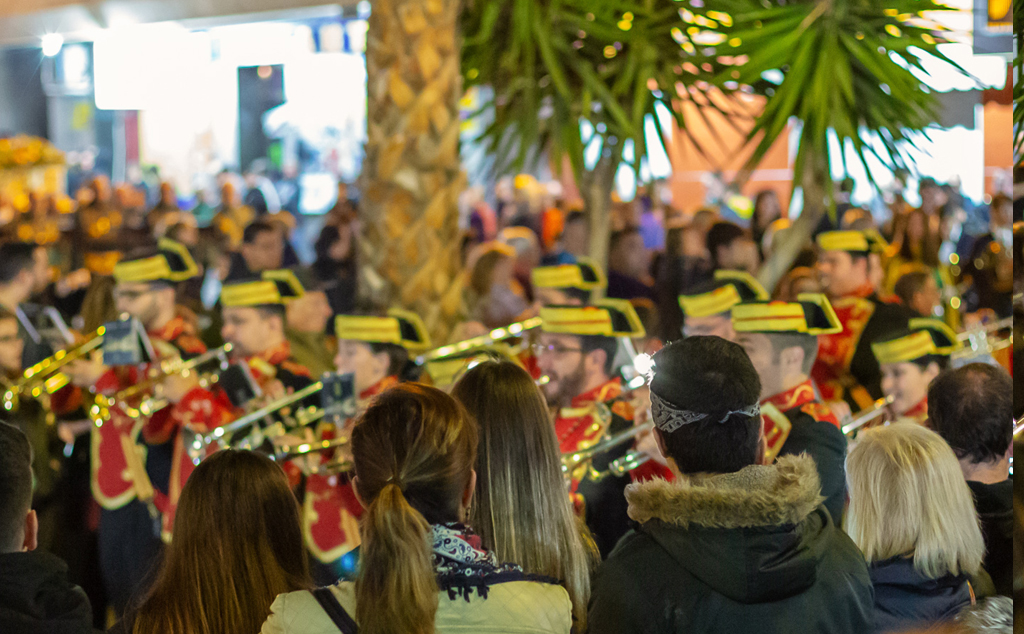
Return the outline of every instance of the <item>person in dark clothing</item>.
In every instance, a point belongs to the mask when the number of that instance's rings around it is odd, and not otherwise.
[[[947,443],[935,432],[915,423],[897,423],[867,430],[858,439],[847,460],[850,500],[846,523],[847,531],[868,561],[874,590],[875,622],[874,633],[884,634],[928,627],[954,619],[962,610],[973,603],[974,593],[969,579],[980,572],[985,548],[968,487],[962,480],[957,459]]]
[[[960,462],[961,469],[974,497],[976,509],[981,520],[986,549],[984,568],[991,577],[997,593],[1006,596],[1013,596],[1013,481],[1009,474],[1009,464],[1012,452],[1012,427],[1006,423],[1012,419],[1014,393],[1012,379],[1004,369],[998,366],[975,363],[939,375],[930,386],[928,397],[931,425],[950,445]]]
[[[322,284],[327,295],[328,301],[334,314],[345,314],[352,313],[356,307],[357,276],[354,228],[352,223],[329,225],[323,228],[314,246],[316,258],[311,271]]]
[[[643,298],[654,301],[655,297],[649,270],[651,261],[650,254],[644,247],[642,237],[638,229],[630,228],[614,233],[611,237],[609,251],[609,261],[607,297],[629,300]]]
[[[655,285],[656,303],[661,326],[659,336],[664,342],[673,341],[681,337],[683,322],[683,315],[679,302],[679,296],[684,295],[692,289],[711,279],[712,273],[711,262],[704,257],[687,253],[684,243],[688,238],[686,234],[696,230],[691,226],[677,226],[669,228],[666,238],[666,250],[656,266]]]
[[[52,355],[53,351],[49,343],[45,341],[30,323],[20,306],[28,302],[32,295],[45,287],[49,272],[45,248],[29,243],[14,242],[0,246],[0,305],[17,315],[19,320],[19,337],[25,342],[22,358],[23,367],[29,367]]]
[[[67,564],[51,554],[35,551],[38,526],[35,511],[30,509],[32,496],[32,456],[29,442],[22,432],[10,425],[0,422],[0,630],[6,634],[92,634],[92,610],[85,593],[67,580]]]
[[[732,320],[739,344],[743,346],[758,373],[762,385],[761,406],[764,415],[768,457],[808,453],[816,463],[826,507],[836,525],[840,525],[846,499],[845,466],[847,443],[839,422],[828,407],[819,401],[809,374],[818,351],[818,335],[841,330],[841,326],[825,296],[807,294],[792,302],[748,302],[732,307]]]
[[[967,305],[967,312],[973,312],[987,308],[993,310],[1001,317],[1009,317],[1012,312],[1013,263],[1012,242],[1012,200],[1004,195],[997,195],[990,204],[990,229],[988,233],[976,239],[968,257],[964,262],[963,274],[971,280],[971,286],[964,298]]]
[[[594,581],[589,614],[592,634],[667,633],[707,634],[757,631],[763,634],[802,632],[863,634],[871,629],[872,596],[867,567],[861,554],[821,505],[820,482],[812,459],[806,456],[784,456],[773,465],[765,465],[762,424],[758,405],[761,387],[757,372],[740,346],[717,337],[697,336],[674,342],[654,355],[655,373],[650,386],[655,439],[676,475],[675,483],[657,479],[627,487],[629,515],[640,526],[625,536],[599,570]]]
[[[706,240],[708,252],[711,256],[714,270],[726,270],[745,271],[752,274],[756,273],[759,264],[760,257],[757,245],[746,230],[733,223],[722,221],[714,224],[708,232]]]

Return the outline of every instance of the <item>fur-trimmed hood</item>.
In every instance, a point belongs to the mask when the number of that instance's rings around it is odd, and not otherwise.
[[[777,526],[800,523],[822,503],[820,480],[813,459],[805,455],[781,457],[771,466],[753,465],[731,474],[698,474],[684,477],[672,483],[658,479],[630,485],[626,488],[629,517],[642,524],[654,519],[683,528],[693,525],[710,528],[731,528]]]
[[[654,540],[680,567],[680,574],[689,574],[716,592],[742,604],[769,603],[802,593],[815,584],[823,558],[834,543],[836,530],[821,502],[819,479],[813,459],[803,455],[782,457],[772,466],[751,466],[731,474],[689,476],[670,484],[660,479],[627,487],[630,517],[642,524],[638,532]]]

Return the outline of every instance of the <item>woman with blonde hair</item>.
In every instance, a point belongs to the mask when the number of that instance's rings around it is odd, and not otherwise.
[[[200,462],[183,488],[175,517],[173,538],[154,586],[140,606],[110,631],[122,634],[147,634],[158,632],[201,634],[231,634],[257,631],[278,594],[311,586],[299,519],[299,508],[282,468],[268,458],[251,451],[223,450]]]
[[[559,579],[570,595],[577,631],[584,631],[590,591],[590,574],[600,557],[585,525],[575,516],[562,473],[558,441],[542,394],[526,370],[508,360],[493,360],[481,363],[466,373],[456,384],[452,393],[477,421],[480,435],[475,502],[472,507],[470,522],[486,547],[494,552],[500,560],[520,564],[525,572]]]
[[[552,581],[529,577],[515,564],[501,564],[464,522],[476,484],[477,427],[463,407],[453,398],[434,388],[407,382],[380,394],[351,431],[355,494],[367,509],[363,519],[359,574],[355,582],[344,582],[311,592],[294,592],[278,597],[262,630],[263,634],[406,634],[443,634],[451,632],[545,634],[570,632],[571,604],[566,591]]]
[[[968,578],[979,573],[985,548],[972,498],[954,452],[937,433],[918,425],[899,423],[870,430],[863,435],[847,459],[850,505],[846,518],[847,532],[863,553],[868,564],[875,594],[875,631],[882,633],[930,625],[951,620],[965,608],[974,603],[974,593]]]

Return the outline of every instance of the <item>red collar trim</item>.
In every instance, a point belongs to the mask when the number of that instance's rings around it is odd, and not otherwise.
[[[389,375],[358,395],[358,400],[366,400],[375,396],[398,384],[399,382],[397,377]]]
[[[252,358],[261,359],[274,366],[278,366],[290,358],[291,354],[289,341],[285,340],[279,344],[271,347],[259,354],[253,356]]]
[[[184,320],[181,316],[176,316],[161,328],[147,333],[149,337],[169,342],[173,341],[186,332],[186,325]]]
[[[579,395],[574,398],[571,403],[572,408],[582,407],[588,404],[597,402],[604,403],[619,397],[622,393],[621,378],[615,377],[607,382],[589,391]]]
[[[919,418],[923,419],[927,418],[928,412],[928,405],[927,398],[925,398],[916,405],[902,415],[902,417],[915,418]]]
[[[816,395],[812,382],[810,379],[785,392],[773,396],[763,400],[762,404],[769,403],[773,405],[783,412],[799,407],[816,400]]]

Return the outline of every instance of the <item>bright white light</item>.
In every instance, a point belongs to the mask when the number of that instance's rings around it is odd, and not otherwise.
[[[641,353],[634,359],[633,364],[635,370],[641,375],[648,378],[653,374],[654,368],[654,361],[652,356],[646,353]]]
[[[51,33],[42,36],[41,40],[42,52],[44,56],[49,57],[56,56],[60,51],[64,43],[64,39],[62,35],[58,33]]]

